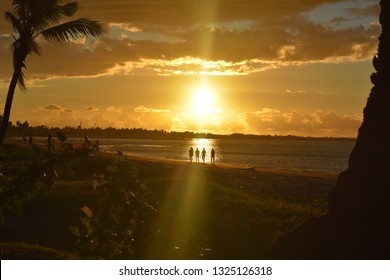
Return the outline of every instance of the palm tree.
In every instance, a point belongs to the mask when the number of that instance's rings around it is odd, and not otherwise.
[[[13,59],[13,74],[10,82],[0,129],[0,144],[2,144],[6,134],[15,90],[17,83],[24,90],[26,87],[24,80],[23,68],[26,68],[25,61],[27,56],[34,53],[40,55],[40,48],[37,41],[37,37],[42,37],[52,43],[62,43],[83,36],[99,37],[102,33],[102,26],[99,22],[85,18],[63,22],[64,17],[72,17],[78,9],[78,3],[74,1],[63,4],[61,0],[12,0],[13,10],[5,12],[5,20],[12,24],[13,29],[17,32],[18,36],[14,37],[14,41],[12,45]]]

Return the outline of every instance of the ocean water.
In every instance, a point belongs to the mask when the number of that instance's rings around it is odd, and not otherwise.
[[[210,163],[210,152],[213,147],[216,152],[215,159],[215,163],[233,165],[243,167],[260,167],[304,171],[328,173],[329,174],[338,174],[347,168],[349,156],[355,143],[352,141],[327,141],[273,140],[261,140],[213,139],[185,139],[175,140],[153,139],[100,139],[100,145],[101,149],[109,152],[115,152],[119,150],[125,154],[150,158],[165,159],[188,161],[188,151],[190,147],[197,148],[201,151],[204,147],[206,150],[206,163]]]

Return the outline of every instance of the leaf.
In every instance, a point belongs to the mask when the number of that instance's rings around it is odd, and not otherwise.
[[[84,206],[80,208],[81,211],[90,219],[91,219],[93,215],[93,211],[88,207],[86,206]]]
[[[102,25],[99,22],[85,18],[81,18],[73,21],[68,22],[52,27],[41,32],[44,38],[50,42],[55,43],[60,43],[69,41],[71,39],[76,39],[80,37],[87,36],[100,37],[103,31]]]

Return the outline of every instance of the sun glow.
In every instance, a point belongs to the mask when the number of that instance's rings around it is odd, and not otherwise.
[[[205,81],[201,81],[197,86],[192,88],[189,92],[187,112],[185,114],[192,128],[189,130],[204,131],[213,131],[221,124],[223,117],[223,112],[220,108],[221,105],[218,99],[218,95],[214,87]]]
[[[194,90],[193,99],[193,105],[194,105],[196,109],[208,109],[212,107],[214,102],[214,95],[212,91],[209,87],[205,86],[202,86]]]

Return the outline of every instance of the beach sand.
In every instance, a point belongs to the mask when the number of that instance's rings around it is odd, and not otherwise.
[[[199,170],[212,181],[216,181],[224,185],[244,189],[251,192],[266,192],[280,194],[284,196],[289,195],[316,196],[325,198],[329,192],[336,184],[337,176],[331,174],[269,168],[247,167],[247,168],[237,165],[232,165],[220,163],[213,164],[207,163],[191,163],[184,161],[155,158],[150,158],[125,155],[130,158],[137,167],[142,170],[146,170],[151,168],[164,170],[166,172],[164,177],[179,177],[188,178],[192,174],[194,170]],[[108,158],[114,158],[119,156],[117,154],[101,152],[100,156]],[[151,171],[149,175],[154,173]]]

